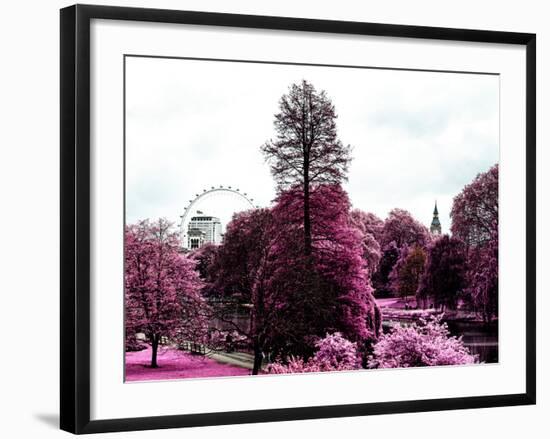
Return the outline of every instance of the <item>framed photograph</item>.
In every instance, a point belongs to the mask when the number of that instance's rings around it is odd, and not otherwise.
[[[61,428],[73,434],[535,404],[535,34],[181,11],[76,5],[61,10]]]

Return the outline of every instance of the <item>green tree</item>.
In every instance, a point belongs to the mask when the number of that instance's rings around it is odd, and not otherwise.
[[[424,271],[426,260],[426,254],[422,247],[418,246],[414,246],[408,253],[403,264],[400,268],[398,276],[398,292],[401,297],[407,297],[416,294],[420,281],[422,275]]]
[[[466,255],[464,243],[456,238],[444,235],[431,244],[428,250],[427,266],[421,280],[421,284],[419,288],[419,297],[425,299],[429,298],[433,299],[436,306],[443,310],[447,307],[451,309],[456,309],[458,299],[458,295],[462,292],[466,285]]]

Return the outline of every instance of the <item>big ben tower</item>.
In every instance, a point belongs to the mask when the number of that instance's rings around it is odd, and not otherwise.
[[[430,228],[430,232],[434,235],[441,235],[441,226],[438,215],[437,203],[436,201],[433,213],[433,217],[432,222]]]

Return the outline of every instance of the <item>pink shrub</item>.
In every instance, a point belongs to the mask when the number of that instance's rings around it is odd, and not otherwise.
[[[415,323],[408,326],[395,325],[389,334],[383,335],[374,346],[374,353],[369,357],[368,367],[373,368],[390,368],[470,364],[477,362],[477,356],[471,355],[463,343],[461,338],[450,336],[446,323],[441,323],[441,317],[433,317],[428,320],[421,320],[419,324]]]
[[[289,357],[285,364],[278,362],[273,363],[268,366],[267,372],[273,374],[282,374],[295,373],[352,370],[360,368],[360,363],[356,343],[353,343],[343,337],[339,332],[332,334],[327,334],[326,337],[320,340],[315,344],[318,350],[312,358],[306,361],[299,357]]]
[[[286,364],[279,362],[275,362],[268,365],[266,372],[270,374],[288,374],[295,373],[316,372],[320,372],[318,365],[314,364],[311,360],[306,362],[300,357],[290,356],[287,360]]]
[[[332,370],[350,370],[359,368],[360,364],[357,349],[357,345],[344,338],[339,332],[332,334],[327,334],[327,336],[316,343],[317,351],[313,358],[313,362],[318,365],[321,370],[331,371]]]

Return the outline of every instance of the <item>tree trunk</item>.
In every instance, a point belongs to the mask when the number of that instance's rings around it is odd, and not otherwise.
[[[253,366],[252,375],[258,375],[261,368],[262,363],[263,359],[263,353],[257,341],[255,341],[254,344],[254,361]]]
[[[253,335],[253,343],[254,361],[252,373],[254,375],[258,375],[261,368],[263,357],[262,343],[265,339],[260,335],[266,324],[264,317],[264,291],[262,283],[260,282],[256,284],[254,290],[255,294],[253,294],[254,300],[254,309],[255,313],[253,313],[251,321],[252,326],[251,331]],[[263,278],[263,274],[260,270],[257,274]]]
[[[489,326],[490,318],[490,314],[488,311],[486,306],[484,306],[483,309],[483,322],[486,327]]]
[[[304,160],[304,205],[303,203],[304,211],[304,252],[306,256],[310,256],[312,252],[311,220],[310,213],[310,193],[309,170],[309,164],[307,160]]]
[[[158,344],[159,346],[160,336],[159,334],[153,334],[151,337],[152,348],[152,352],[151,367],[154,368],[158,368],[157,360]]]

